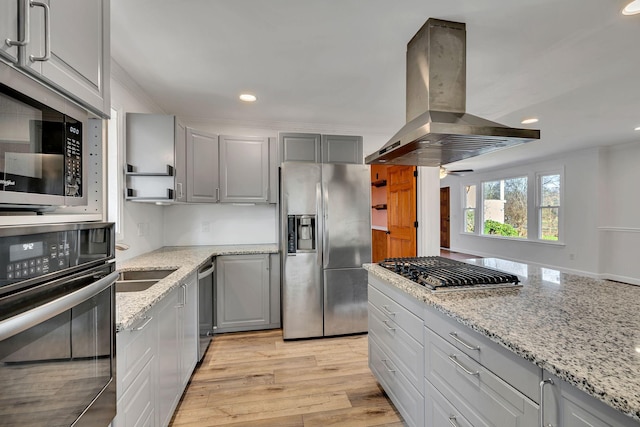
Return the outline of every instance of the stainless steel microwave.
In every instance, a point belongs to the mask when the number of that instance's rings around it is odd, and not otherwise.
[[[61,96],[32,82],[25,82],[21,78],[12,80],[15,85],[10,85],[0,82],[0,210],[45,210],[60,206],[87,205],[87,188],[85,184],[85,140],[88,113],[67,101]]]

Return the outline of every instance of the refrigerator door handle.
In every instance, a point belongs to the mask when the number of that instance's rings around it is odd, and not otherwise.
[[[323,189],[323,209],[324,214],[323,219],[323,245],[322,247],[324,268],[328,267],[330,260],[330,241],[328,228],[327,226],[329,218],[328,191],[325,185]]]
[[[317,265],[322,265],[322,256],[323,248],[320,244],[321,242],[319,237],[321,233],[320,222],[322,213],[321,208],[321,184],[316,182],[316,217],[315,232],[317,260]]]

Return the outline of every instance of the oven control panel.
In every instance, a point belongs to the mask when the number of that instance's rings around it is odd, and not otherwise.
[[[68,117],[67,117],[66,127],[65,160],[65,196],[70,197],[82,197],[82,124]]]
[[[58,232],[38,235],[13,237],[4,248],[0,265],[0,283],[7,284],[33,278],[70,267],[72,238],[73,234],[66,232]]]

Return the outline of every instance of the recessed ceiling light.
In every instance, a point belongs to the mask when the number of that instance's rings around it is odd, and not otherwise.
[[[633,1],[632,1],[622,10],[622,14],[625,15],[632,15],[639,14],[640,12],[640,0],[635,0]]]
[[[540,120],[537,118],[528,118],[521,121],[521,124],[531,124],[536,123]]]
[[[255,95],[244,93],[239,96],[239,99],[246,102],[255,102],[257,98],[256,97]]]

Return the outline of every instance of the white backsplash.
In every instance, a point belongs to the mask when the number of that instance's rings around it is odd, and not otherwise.
[[[277,215],[276,205],[251,205],[247,206],[230,204],[209,204],[197,205],[191,204],[189,205],[172,205],[164,208],[164,246],[197,245],[255,244],[262,243],[274,243],[278,242],[277,229]]]

